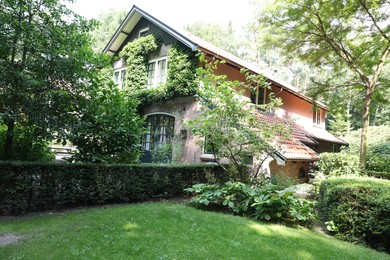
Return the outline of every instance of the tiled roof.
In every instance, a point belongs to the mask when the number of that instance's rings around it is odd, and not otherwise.
[[[307,137],[302,127],[299,126],[293,122],[270,114],[266,114],[257,110],[256,116],[263,122],[269,124],[285,124],[286,128],[286,132],[290,132],[289,133],[288,137],[279,137],[276,142],[273,146],[285,159],[292,160],[309,160],[311,161],[318,160],[319,157],[317,153],[303,143],[314,145],[318,144],[317,142]]]
[[[319,141],[323,141],[333,143],[344,145],[348,145],[348,143],[338,137],[335,136],[329,132],[323,129],[319,128],[313,128],[305,128],[306,134],[315,140]]]
[[[257,115],[261,121],[270,124],[274,123],[277,124],[286,124],[286,131],[290,132],[289,136],[286,138],[279,137],[275,145],[278,151],[281,155],[287,159],[292,160],[317,160],[319,157],[317,153],[306,145],[318,145],[318,141],[324,141],[343,145],[347,145],[349,144],[325,130],[320,128],[313,128],[309,131],[301,126],[297,124],[292,121],[281,118],[274,115],[268,114],[258,111],[257,110]]]
[[[316,145],[319,143],[307,136],[307,134],[308,134],[303,127],[302,127],[290,120],[288,120],[278,117],[274,115],[262,113],[262,112],[258,111],[257,115],[263,122],[270,123],[282,123],[286,124],[286,127],[289,127],[291,131],[290,136],[306,144],[311,145]]]
[[[319,159],[319,155],[314,151],[307,146],[302,143],[294,137],[290,137],[290,138],[282,140],[279,145],[280,148],[279,152],[287,159],[292,160],[308,160],[312,161],[317,160]]]

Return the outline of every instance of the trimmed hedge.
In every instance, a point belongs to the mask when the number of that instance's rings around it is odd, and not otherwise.
[[[322,182],[320,187],[319,202],[319,211],[322,219],[327,222],[331,222],[330,225],[338,238],[352,242],[362,243],[379,250],[384,250],[390,253],[390,181],[371,178],[356,177],[352,178],[342,177],[330,178]]]
[[[390,172],[381,172],[369,171],[370,170],[366,171],[366,174],[369,176],[377,178],[385,179],[390,180]]]
[[[229,178],[219,166],[213,165],[111,165],[73,164],[57,164],[6,162],[0,162],[0,215],[25,213],[26,212],[80,206],[124,202],[141,201],[158,197],[168,197],[183,194],[183,189],[198,183],[208,182],[213,183],[225,183]]]

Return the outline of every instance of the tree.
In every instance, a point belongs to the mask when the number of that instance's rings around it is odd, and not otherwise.
[[[238,174],[238,177],[241,182],[247,182],[250,177],[254,180],[257,176],[263,159],[264,154],[272,154],[276,151],[271,145],[278,137],[282,138],[289,131],[286,131],[286,125],[274,124],[269,124],[262,122],[258,114],[257,108],[246,99],[242,95],[245,88],[253,89],[260,85],[266,87],[269,85],[262,76],[258,76],[245,72],[247,82],[231,81],[227,80],[225,75],[214,75],[218,65],[218,61],[207,61],[202,55],[199,60],[204,64],[204,68],[198,68],[199,87],[198,94],[201,100],[202,108],[199,116],[193,120],[187,122],[193,133],[200,138],[202,146],[207,148],[212,151],[217,162],[226,170]],[[267,110],[272,109],[275,105],[280,104],[280,99],[270,99],[274,101],[262,106],[262,109]],[[252,159],[256,166],[252,176],[248,175],[248,169],[247,165],[250,164]],[[232,168],[228,168],[221,164],[221,159],[228,159],[229,163]]]
[[[14,129],[17,125],[25,129],[31,129],[33,138],[39,140],[65,139],[67,132],[67,128],[71,123],[78,108],[79,102],[84,94],[85,86],[90,84],[96,69],[97,57],[93,55],[88,34],[94,25],[94,21],[88,21],[70,11],[58,0],[24,0],[0,0],[0,89],[0,116],[7,129],[4,148],[6,159],[12,159]]]
[[[366,163],[367,141],[367,131],[369,124],[369,113],[373,95],[377,90],[378,85],[382,84],[381,78],[383,68],[388,61],[390,50],[390,2],[385,0],[347,0],[343,1],[335,0],[320,1],[306,0],[285,0],[275,2],[258,17],[270,32],[268,46],[281,48],[283,55],[290,58],[298,57],[319,68],[332,71],[332,77],[344,76],[340,73],[347,73],[352,78],[345,78],[340,87],[351,87],[359,89],[364,95],[360,157],[360,165],[363,169]],[[323,91],[324,87],[318,87],[316,93]],[[337,86],[324,86],[328,88]]]
[[[77,153],[73,156],[73,160],[79,162],[108,163],[129,163],[137,161],[140,153],[140,142],[143,129],[143,121],[140,117],[137,110],[138,102],[132,98],[128,98],[125,92],[118,89],[116,85],[110,79],[109,74],[111,70],[106,73],[103,69],[99,80],[101,84],[97,86],[91,86],[88,90],[84,105],[78,113],[78,121],[70,128],[69,139],[73,144],[77,146]]]
[[[110,39],[110,38],[115,32],[115,31],[119,26],[127,14],[126,10],[120,10],[110,9],[106,11],[99,14],[98,19],[98,26],[91,32],[92,40],[92,46],[93,50],[97,53],[101,53]]]
[[[207,41],[224,50],[229,52],[239,57],[241,56],[241,52],[243,51],[242,46],[242,42],[237,34],[234,30],[231,21],[226,28],[218,24],[212,23],[197,22],[192,24],[185,26],[185,29],[189,32],[201,38],[206,41]]]

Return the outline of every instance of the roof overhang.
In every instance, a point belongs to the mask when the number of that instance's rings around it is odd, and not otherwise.
[[[139,8],[135,5],[133,5],[132,9],[131,9],[118,28],[102,52],[111,55],[115,55],[126,39],[131,32],[142,17],[157,25],[158,26],[173,37],[188,47],[193,51],[197,51],[197,45],[182,34],[175,30],[158,19],[150,15]]]

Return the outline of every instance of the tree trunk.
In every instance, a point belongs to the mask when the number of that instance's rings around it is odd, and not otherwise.
[[[366,165],[367,146],[367,136],[369,125],[369,113],[371,101],[371,97],[373,88],[372,86],[367,86],[366,88],[365,99],[363,108],[362,123],[363,121],[362,128],[361,136],[360,151],[360,167],[361,169],[365,169]]]
[[[12,152],[13,142],[14,127],[15,123],[14,119],[9,119],[7,122],[7,128],[5,146],[5,152],[4,159],[7,160],[12,160],[13,158]]]

